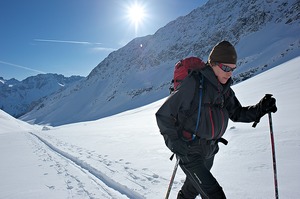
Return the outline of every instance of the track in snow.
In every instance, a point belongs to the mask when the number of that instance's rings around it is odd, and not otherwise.
[[[29,132],[29,134],[35,137],[40,141],[43,143],[56,153],[74,164],[82,170],[82,172],[91,174],[93,176],[98,179],[105,184],[108,188],[102,187],[98,182],[94,182],[101,186],[102,189],[103,190],[109,195],[113,198],[114,198],[113,194],[109,192],[113,192],[109,189],[112,189],[121,194],[125,195],[129,198],[134,199],[141,199],[145,198],[145,197],[123,185],[115,181],[100,171],[95,168],[84,161],[77,158],[64,151],[61,150],[54,146],[46,140],[35,134],[31,132]]]

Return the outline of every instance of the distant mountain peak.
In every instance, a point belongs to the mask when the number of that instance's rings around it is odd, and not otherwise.
[[[71,85],[84,78],[79,76],[64,77],[63,75],[53,74],[37,74],[39,75],[29,77],[21,81],[19,81],[13,78],[8,80],[4,80],[3,78],[0,78],[0,98],[1,96],[0,105],[1,109],[13,116],[17,117],[24,114],[30,110],[34,105],[44,97],[48,96],[60,90],[66,86]]]

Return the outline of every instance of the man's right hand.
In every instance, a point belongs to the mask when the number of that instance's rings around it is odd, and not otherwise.
[[[188,153],[188,146],[187,142],[186,142],[181,139],[178,139],[170,141],[169,146],[170,150],[174,153],[180,156],[186,156]]]

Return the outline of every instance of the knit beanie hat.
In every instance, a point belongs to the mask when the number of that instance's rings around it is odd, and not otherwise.
[[[226,41],[222,41],[213,47],[212,51],[210,52],[209,57],[208,59],[209,63],[216,62],[223,63],[236,64],[237,60],[237,54],[234,47],[230,42]]]

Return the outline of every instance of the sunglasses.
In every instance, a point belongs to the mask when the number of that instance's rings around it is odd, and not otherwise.
[[[225,72],[232,72],[237,68],[235,67],[236,68],[232,68],[229,66],[225,65],[221,63],[217,63],[218,66]]]

